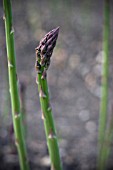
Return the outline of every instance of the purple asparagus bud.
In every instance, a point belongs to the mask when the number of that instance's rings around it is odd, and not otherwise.
[[[47,33],[44,38],[40,41],[39,46],[35,49],[36,51],[36,61],[35,65],[36,69],[39,68],[39,70],[40,70],[42,66],[46,69],[48,69],[50,63],[50,59],[52,55],[54,47],[55,47],[59,32],[59,27],[56,28]]]

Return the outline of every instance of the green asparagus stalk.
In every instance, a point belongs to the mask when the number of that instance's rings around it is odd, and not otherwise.
[[[53,50],[55,46],[59,31],[59,28],[55,28],[57,29],[54,29],[45,35],[45,37],[41,40],[39,45],[36,49],[36,61],[35,65],[37,73],[37,76],[36,81],[38,85],[38,89],[39,93],[41,107],[42,113],[42,118],[44,122],[45,131],[47,142],[49,153],[51,161],[51,169],[54,170],[62,170],[62,168],[59,151],[57,136],[55,128],[54,121],[53,117],[52,110],[50,103],[48,88],[47,79],[47,70],[49,66],[50,62],[50,58],[52,54]]]
[[[10,0],[3,0],[4,13],[5,27],[6,38],[7,54],[8,65],[9,81],[9,85],[11,101],[12,109],[13,124],[15,135],[15,144],[16,144],[19,156],[19,158],[21,170],[28,170],[29,168],[27,157],[26,148],[23,132],[22,117],[20,109],[20,102],[18,88],[18,83],[16,69],[16,60],[14,42],[14,31],[12,23],[12,13],[11,4]]]
[[[104,20],[103,37],[103,49],[104,53],[103,60],[102,77],[101,92],[101,96],[100,111],[99,128],[99,149],[98,166],[99,170],[103,170],[105,165],[104,162],[105,162],[103,158],[104,158],[105,152],[104,154],[105,139],[106,133],[107,119],[108,103],[108,84],[109,68],[109,44],[110,28],[110,0],[104,0]]]

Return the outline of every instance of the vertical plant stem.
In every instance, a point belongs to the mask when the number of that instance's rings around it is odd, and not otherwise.
[[[39,94],[40,98],[40,102],[42,111],[42,118],[44,122],[44,124],[46,136],[48,148],[51,161],[51,164],[52,170],[62,170],[61,162],[60,157],[58,144],[56,132],[53,118],[52,111],[50,104],[49,97],[48,89],[47,80],[46,78],[42,78],[43,76],[43,67],[40,73],[38,73],[37,78],[38,82],[37,80]]]
[[[38,85],[38,89],[39,93],[41,107],[42,113],[42,118],[44,122],[44,125],[46,136],[48,148],[51,161],[51,169],[54,170],[62,170],[62,168],[59,151],[57,136],[55,128],[53,116],[52,111],[52,109],[50,105],[49,93],[48,90],[47,77],[47,73],[46,73],[50,63],[50,59],[52,55],[53,50],[55,46],[59,31],[59,27],[55,29],[54,29],[45,35],[45,37],[41,40],[39,45],[36,49],[36,60],[35,67],[37,72],[37,76],[36,81]]]
[[[104,18],[103,35],[103,48],[104,54],[103,58],[102,75],[101,93],[101,97],[100,110],[99,127],[99,157],[98,162],[99,170],[103,170],[105,168],[103,167],[104,163],[102,157],[104,145],[105,143],[105,136],[107,121],[108,98],[108,84],[109,68],[109,43],[110,27],[110,0],[104,0]]]
[[[12,111],[13,123],[15,135],[15,144],[16,144],[19,156],[19,158],[21,170],[27,170],[29,169],[27,157],[26,148],[25,142],[23,134],[23,130],[22,119],[20,111],[20,104],[18,88],[18,83],[16,71],[16,60],[14,44],[14,32],[12,24],[12,15],[11,4],[10,0],[3,0],[4,12],[5,27],[6,37],[7,54],[8,64],[9,82],[9,86],[11,99]]]

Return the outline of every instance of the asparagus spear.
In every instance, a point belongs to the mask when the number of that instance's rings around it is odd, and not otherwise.
[[[11,101],[12,110],[13,124],[15,135],[15,143],[17,147],[19,158],[21,170],[29,170],[29,167],[27,158],[26,147],[23,132],[22,117],[20,109],[20,102],[18,88],[18,82],[16,70],[16,59],[14,43],[14,31],[12,23],[12,13],[11,4],[10,0],[3,0],[4,14],[5,27],[6,39],[7,55],[8,65],[9,81],[9,85]]]
[[[51,169],[54,170],[62,170],[62,168],[59,151],[57,136],[55,127],[54,122],[53,114],[52,113],[52,109],[50,103],[48,88],[47,79],[47,71],[50,64],[50,59],[52,55],[53,50],[56,44],[56,39],[57,41],[59,31],[59,27],[55,29],[54,29],[45,35],[45,37],[41,40],[39,45],[36,49],[36,61],[35,66],[37,73],[36,83],[38,84],[38,88],[40,100],[40,102],[42,113],[42,118],[44,122],[45,131],[47,142],[49,153],[51,161]]]
[[[103,59],[102,76],[101,94],[100,112],[99,127],[99,148],[98,165],[98,169],[101,170],[105,169],[105,162],[107,161],[105,155],[106,155],[105,151],[106,145],[105,147],[106,133],[107,124],[108,100],[108,86],[109,68],[109,45],[110,27],[110,0],[104,0],[104,17],[103,34],[103,48],[104,54]]]

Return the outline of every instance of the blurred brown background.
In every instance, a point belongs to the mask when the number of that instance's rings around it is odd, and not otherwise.
[[[74,169],[89,170],[94,169],[96,164],[97,144],[98,121],[99,117],[100,85],[102,57],[102,38],[103,16],[103,0],[98,1],[84,0],[35,0],[30,1],[30,0],[21,1],[12,0],[13,19],[15,34],[15,39],[17,67],[18,75],[20,82],[24,83],[26,90],[25,97],[27,129],[27,142],[29,158],[33,170],[43,168],[47,169],[49,163],[49,159],[47,155],[47,151],[44,131],[39,102],[37,87],[35,80],[36,73],[34,68],[35,58],[35,50],[40,40],[47,32],[60,25],[60,32],[56,47],[53,54],[50,67],[48,71],[48,81],[51,99],[51,103],[55,119],[59,141],[61,155],[64,165],[64,169]],[[3,14],[2,1],[0,3],[0,138],[1,152],[4,163],[4,169],[10,165],[12,170],[14,168],[17,158],[9,151],[11,150],[10,127],[12,122],[7,79],[7,68],[6,55],[5,42],[4,23],[2,18]],[[113,1],[111,1],[111,16],[110,57],[109,100],[109,113],[111,113],[111,105],[113,102],[113,78],[112,72],[113,58],[112,60],[113,50],[112,46],[113,42]]]

